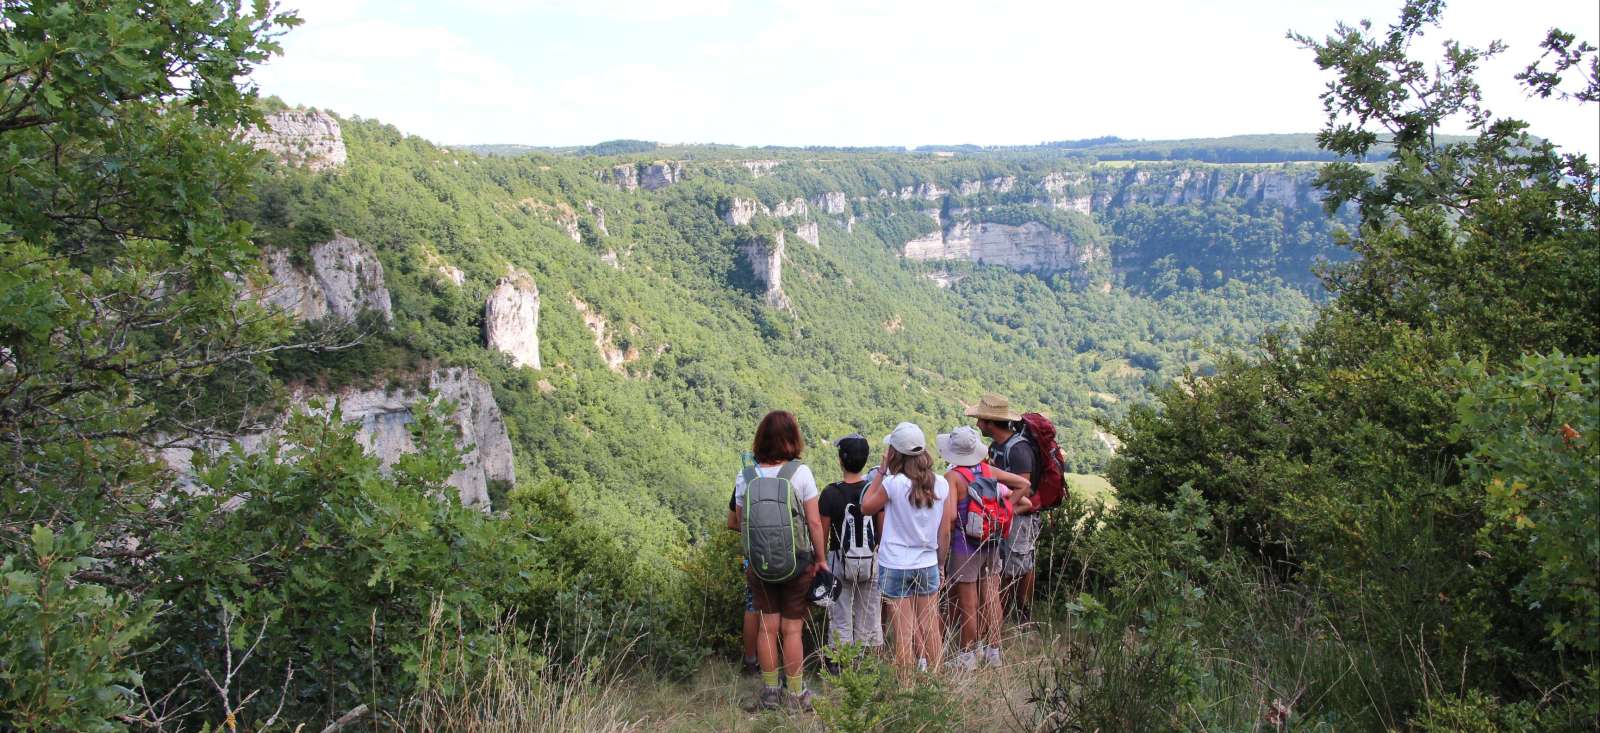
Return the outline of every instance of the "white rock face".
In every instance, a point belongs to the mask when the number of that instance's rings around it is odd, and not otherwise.
[[[759,178],[765,176],[778,167],[782,165],[784,161],[778,160],[747,160],[745,161],[740,161],[741,165],[747,169],[753,177]]]
[[[341,167],[347,163],[347,153],[337,119],[323,112],[306,110],[288,110],[265,115],[265,128],[248,128],[241,133],[243,141],[278,158],[287,164],[305,167],[313,171],[324,171]]]
[[[534,281],[527,273],[513,268],[510,274],[503,277],[492,292],[485,306],[485,333],[488,347],[511,355],[516,366],[541,369],[538,331],[540,296]]]
[[[471,369],[440,369],[429,374],[425,385],[456,405],[453,423],[457,426],[464,467],[448,479],[464,506],[489,509],[488,481],[515,482],[514,455],[504,421],[489,385]],[[423,396],[417,391],[360,390],[348,389],[329,394],[297,391],[290,398],[295,409],[304,411],[314,397],[329,403],[337,401],[344,421],[361,423],[356,436],[369,453],[378,458],[385,469],[389,469],[400,457],[415,450],[408,425],[414,421],[413,405]],[[195,450],[217,453],[228,448],[222,441],[211,441],[198,445],[177,446],[164,450],[161,457],[179,476],[190,477]],[[248,455],[259,452],[269,437],[280,436],[289,416],[283,415],[266,431],[241,435],[234,438]]]
[[[607,319],[582,300],[574,296],[571,300],[575,308],[580,314],[587,328],[591,331],[597,350],[609,369],[618,373],[624,373],[626,364],[637,360],[641,356],[636,348],[631,346],[625,351],[616,346],[611,336],[607,334],[608,324]]]
[[[959,195],[964,196],[970,196],[984,191],[984,185],[982,181],[974,180],[965,180],[959,182],[956,189]]]
[[[658,161],[651,163],[625,164],[614,166],[605,177],[624,191],[635,191],[641,188],[653,191],[673,184],[682,180],[684,171],[682,163],[677,161]]]
[[[990,179],[986,184],[989,190],[999,193],[1006,193],[1011,191],[1015,188],[1016,180],[1015,176],[1004,176]]]
[[[814,247],[820,247],[819,227],[817,223],[808,221],[801,224],[794,230],[797,237]]]
[[[849,210],[848,198],[842,191],[828,191],[813,197],[812,203],[818,210],[830,215],[839,215],[846,214]]]
[[[312,247],[310,251],[311,267],[309,273],[294,265],[286,251],[270,249],[266,254],[267,266],[273,281],[265,293],[264,301],[289,312],[301,321],[315,321],[328,318],[347,323],[354,321],[359,314],[369,310],[379,313],[385,322],[392,321],[391,296],[385,285],[383,268],[375,254],[353,238],[337,234],[333,240]]]
[[[597,205],[591,201],[585,201],[585,209],[594,217],[596,230],[603,236],[611,236],[607,228],[604,209]]]
[[[1075,242],[1037,222],[1014,225],[985,222],[960,221],[941,232],[934,232],[905,243],[904,257],[914,260],[965,260],[1002,266],[1017,270],[1061,271],[1078,272],[1087,264],[1105,254],[1103,249],[1091,242]]]
[[[734,198],[725,202],[722,218],[728,224],[734,226],[746,225],[753,221],[756,215],[769,213],[767,208],[758,201],[752,199]]]
[[[1141,204],[1159,206],[1202,204],[1225,198],[1238,198],[1250,202],[1263,202],[1285,207],[1315,206],[1320,204],[1321,195],[1313,185],[1315,173],[1308,169],[1273,169],[1246,171],[1218,166],[1205,166],[1192,168],[1127,170],[1123,169],[1097,170],[1094,175],[1093,207],[1098,211],[1108,207]]]
[[[807,204],[803,198],[797,197],[791,200],[778,202],[772,209],[772,215],[779,218],[787,218],[797,216],[805,216],[808,212],[808,208]]]
[[[742,248],[742,253],[750,266],[757,280],[765,286],[765,302],[771,307],[790,309],[792,305],[781,287],[782,263],[785,251],[785,235],[780,231],[772,238],[762,236],[751,238]]]

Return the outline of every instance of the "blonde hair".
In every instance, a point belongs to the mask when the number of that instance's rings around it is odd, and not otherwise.
[[[891,447],[886,467],[887,473],[904,475],[911,480],[912,486],[907,498],[914,507],[924,508],[932,506],[936,502],[934,474],[932,468],[932,458],[926,450],[916,455],[903,455]]]

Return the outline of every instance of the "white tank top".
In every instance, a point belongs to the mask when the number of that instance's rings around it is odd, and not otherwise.
[[[929,507],[914,507],[910,501],[911,480],[903,475],[895,474],[884,477],[883,484],[887,498],[882,536],[878,552],[879,562],[882,567],[900,570],[912,570],[938,565],[938,533],[949,489],[947,481],[941,476],[935,476],[934,483],[935,502]]]

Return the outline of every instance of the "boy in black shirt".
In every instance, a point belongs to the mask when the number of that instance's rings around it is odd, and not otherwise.
[[[842,592],[829,611],[831,646],[856,643],[876,648],[882,645],[881,608],[875,555],[882,523],[882,514],[863,517],[860,510],[862,496],[868,483],[860,474],[869,457],[870,447],[867,439],[856,433],[836,441],[844,480],[829,485],[821,491],[818,508],[829,547],[829,566],[842,584]],[[829,659],[829,670],[837,672],[837,665]]]

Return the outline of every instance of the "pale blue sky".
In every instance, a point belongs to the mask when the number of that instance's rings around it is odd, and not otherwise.
[[[1340,20],[1390,22],[1399,0],[1262,0],[1099,3],[913,0],[568,0],[409,2],[374,0],[286,0],[308,20],[284,40],[286,55],[256,73],[263,91],[289,101],[377,119],[440,143],[582,144],[623,137],[672,142],[803,145],[1021,144],[1104,135],[1151,139],[1317,130],[1323,120],[1318,96],[1323,80],[1308,54],[1283,37],[1288,28],[1322,37]],[[1535,122],[1534,132],[1600,158],[1600,116],[1594,105],[1526,101],[1510,77],[1534,57],[1545,30],[1554,24],[1600,42],[1600,5],[1592,0],[1462,0],[1448,5],[1441,34],[1480,46],[1497,37],[1511,46],[1482,76],[1491,109]]]

